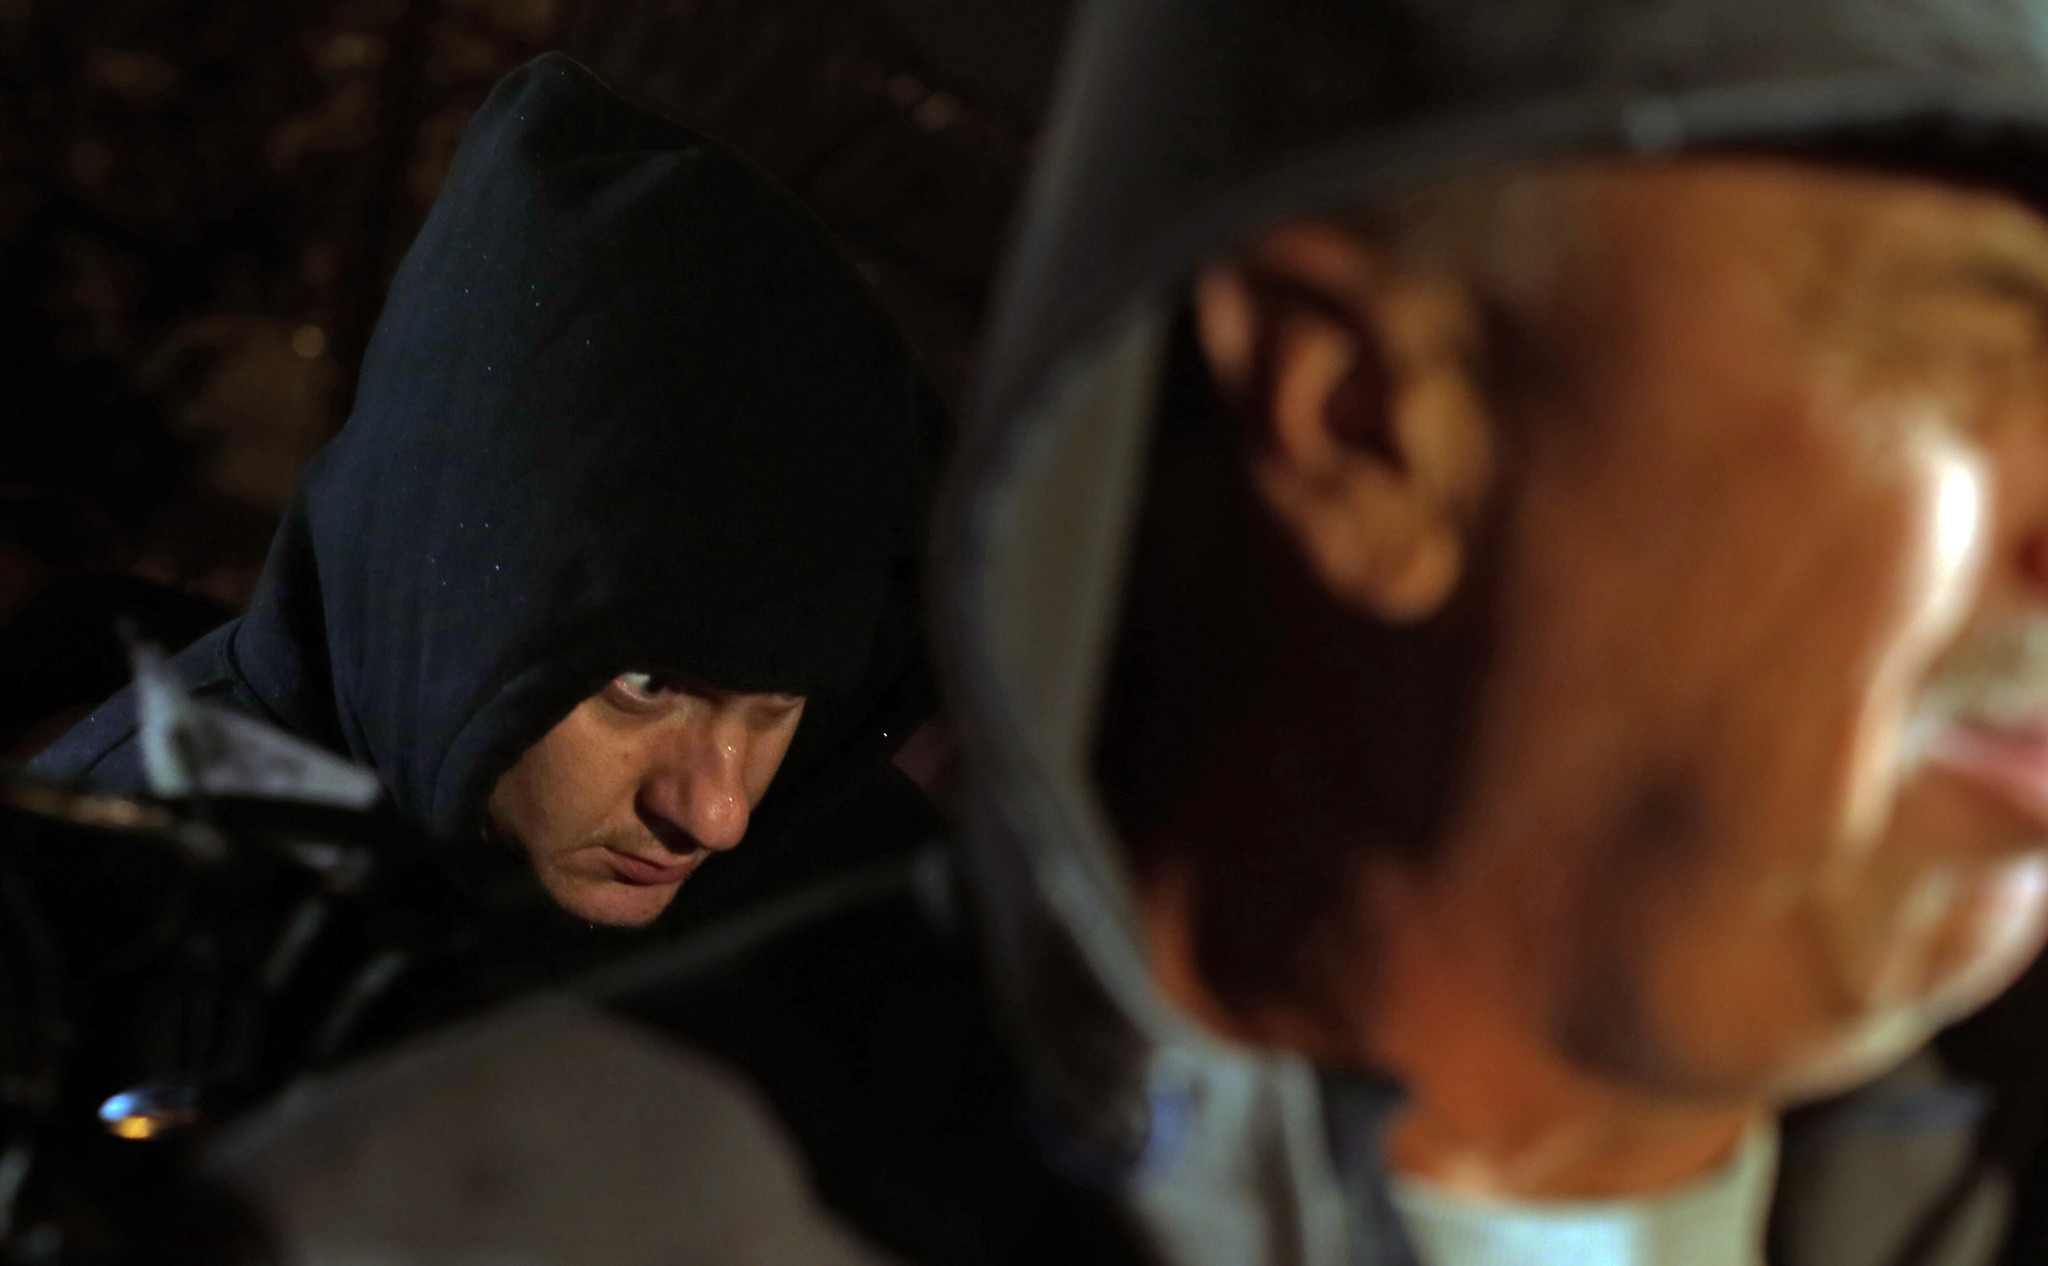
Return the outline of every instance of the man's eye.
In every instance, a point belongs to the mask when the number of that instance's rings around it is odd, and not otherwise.
[[[640,672],[626,672],[616,677],[613,684],[620,692],[635,700],[651,702],[675,689],[674,683],[655,674]]]

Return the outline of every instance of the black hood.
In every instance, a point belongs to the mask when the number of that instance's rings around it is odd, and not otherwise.
[[[502,80],[470,125],[445,189],[397,275],[367,353],[352,418],[309,468],[275,542],[254,602],[225,647],[231,670],[275,719],[376,769],[401,813],[442,837],[474,834],[487,790],[516,756],[604,681],[629,668],[667,668],[728,688],[801,691],[813,700],[777,786],[796,780],[883,715],[916,672],[916,575],[942,431],[939,408],[885,316],[821,225],[770,179],[718,144],[624,103],[568,58],[549,54]]]

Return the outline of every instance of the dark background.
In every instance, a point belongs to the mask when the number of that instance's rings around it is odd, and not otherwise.
[[[838,230],[950,399],[961,399],[993,265],[1038,127],[1068,2],[1060,0],[0,0],[0,755],[25,756],[122,680],[111,622],[125,612],[160,641],[179,644],[245,604],[277,516],[305,459],[346,419],[357,363],[392,273],[434,197],[469,115],[499,76],[540,50],[566,49],[631,98],[732,144],[795,188]]]

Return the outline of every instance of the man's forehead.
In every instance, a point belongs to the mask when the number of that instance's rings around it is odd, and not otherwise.
[[[2048,214],[2017,194],[1941,172],[1774,151],[1705,151],[1657,159],[1579,159],[1517,164],[1464,177],[1362,218],[1337,217],[1335,234],[1301,232],[1326,218],[1281,222],[1246,244],[1246,258],[1283,245],[1295,257],[1316,244],[1341,257],[1375,239],[1418,263],[1464,271],[1478,258],[1536,278],[1528,289],[1564,299],[1619,264],[1640,283],[1653,288],[1707,273],[1776,291],[1789,306],[1815,316],[1840,314],[1837,304],[1852,292],[1864,299],[1903,291],[1972,290],[2029,301],[2048,296]],[[1503,267],[1480,269],[1497,281]],[[1323,272],[1346,271],[1325,261]]]
[[[1965,275],[2000,276],[1993,263],[2008,271],[2048,266],[2048,218],[2022,199],[1994,188],[1965,184],[1941,175],[1773,155],[1700,154],[1667,161],[1602,164],[1587,168],[1590,209],[1609,227],[1669,235],[1710,233],[1706,240],[1773,242],[1808,252],[1821,264],[1854,265],[1890,258]]]
[[[1612,300],[1677,313],[1736,305],[1755,319],[1773,310],[1786,332],[1904,315],[1896,304],[1931,295],[1977,296],[2023,302],[2048,314],[2048,216],[2016,195],[1936,174],[1773,153],[1701,153],[1666,159],[1564,162],[1523,169],[1547,182],[1566,212],[1547,221],[1572,244],[1567,255],[1592,269],[1574,267],[1557,277],[1567,304],[1583,306],[1589,282]]]

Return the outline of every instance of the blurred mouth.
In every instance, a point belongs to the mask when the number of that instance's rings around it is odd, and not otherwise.
[[[1930,763],[1984,790],[2043,829],[2048,831],[2048,712],[2019,724],[1974,721],[1950,723],[1928,753]]]
[[[656,887],[677,885],[687,879],[703,858],[702,849],[675,861],[654,861],[608,846],[604,850],[604,859],[619,881],[633,886]]]

